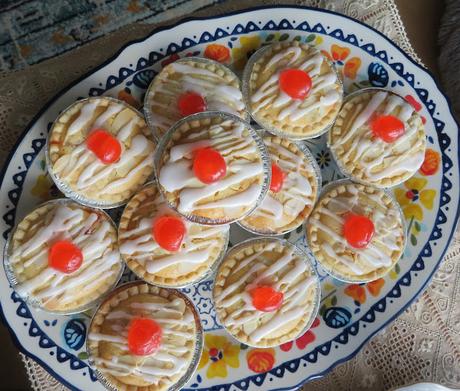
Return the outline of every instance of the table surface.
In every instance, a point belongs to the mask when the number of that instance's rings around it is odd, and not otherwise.
[[[443,9],[443,2],[439,0],[397,0],[398,7],[409,38],[416,52],[430,71],[436,75],[438,74],[436,62],[438,52],[437,47],[437,33]],[[0,383],[0,389],[5,390],[28,390],[30,387],[25,369],[15,346],[5,326],[0,323],[0,345],[2,348],[0,352],[0,377],[2,380]]]

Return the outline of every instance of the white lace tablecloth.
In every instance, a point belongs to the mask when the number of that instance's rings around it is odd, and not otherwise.
[[[457,261],[460,254],[460,236],[458,232],[451,248],[429,286],[416,302],[392,324],[366,344],[355,358],[337,367],[323,378],[306,384],[303,390],[387,390],[399,386],[422,381],[430,381],[456,388],[460,387],[460,266]],[[20,132],[47,100],[72,81],[109,57],[128,41],[144,36],[156,26],[149,25],[131,25],[71,52],[18,72],[0,75],[0,167]],[[416,60],[420,62],[408,39],[394,0],[305,0],[286,2],[325,8],[346,14],[362,21],[381,31]],[[34,390],[62,390],[66,389],[30,358],[22,356]],[[198,15],[214,15],[247,7],[247,1],[228,1],[201,11]],[[251,5],[279,3],[274,1],[254,1]]]

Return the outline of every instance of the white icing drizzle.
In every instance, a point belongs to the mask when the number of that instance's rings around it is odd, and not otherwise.
[[[225,226],[212,227],[210,226],[204,226],[185,221],[186,229],[186,234],[179,252],[171,253],[162,249],[155,241],[151,232],[154,217],[162,215],[166,213],[170,215],[175,213],[168,208],[160,194],[142,204],[142,207],[151,209],[154,216],[142,218],[138,222],[132,229],[120,232],[120,252],[127,257],[132,257],[137,261],[144,266],[148,273],[154,274],[172,266],[177,267],[179,273],[185,274],[195,269],[197,265],[202,264],[210,260],[211,255],[216,252],[216,249],[222,245],[223,237],[228,233],[229,227]]]
[[[366,106],[357,103],[354,118],[346,132],[343,128],[341,136],[331,136],[333,140],[331,147],[343,162],[355,162],[362,172],[363,178],[375,182],[410,172],[415,172],[424,161],[424,148],[425,140],[417,135],[422,121],[412,106],[402,98],[386,91],[376,91]],[[373,136],[369,123],[372,117],[378,113],[395,115],[405,124],[405,133],[393,143],[387,143],[380,139]]]
[[[350,185],[345,188],[350,195],[341,194],[328,200],[327,204],[319,203],[315,209],[314,214],[310,217],[309,224],[325,234],[332,239],[333,244],[323,240],[320,245],[321,250],[325,252],[330,259],[343,265],[356,275],[361,276],[382,267],[389,267],[392,263],[391,251],[402,250],[398,242],[402,232],[398,227],[401,223],[397,210],[390,209],[383,211],[376,205],[382,205],[382,198],[378,195],[365,192],[358,193],[357,187]],[[341,231],[344,223],[344,215],[350,212],[367,215],[374,223],[375,232],[373,238],[366,248],[358,249],[350,246],[343,236]],[[328,223],[324,223],[324,217],[328,218]],[[377,204],[369,204],[371,200]]]
[[[272,57],[262,71],[273,73],[268,80],[261,85],[253,94],[251,98],[253,113],[257,113],[262,109],[268,106],[275,108],[281,108],[277,116],[278,121],[287,120],[292,122],[299,121],[314,111],[324,114],[326,108],[340,100],[340,95],[336,90],[338,81],[336,73],[331,69],[330,72],[320,75],[322,65],[325,60],[323,55],[319,51],[312,49],[307,53],[308,57],[305,61],[300,58],[303,50],[299,47],[293,46],[282,50]],[[279,73],[286,68],[294,68],[307,71],[312,80],[312,87],[309,94],[306,99],[302,100],[293,99],[285,93],[279,89]]]
[[[60,179],[67,183],[76,182],[72,185],[76,191],[84,192],[96,184],[102,194],[115,195],[129,190],[135,178],[139,177],[146,168],[153,167],[154,144],[141,133],[134,134],[136,127],[142,126],[141,121],[133,111],[132,115],[122,104],[116,103],[109,104],[104,111],[95,116],[95,111],[104,108],[99,101],[90,101],[82,105],[79,116],[71,123],[68,129],[66,138],[78,132],[82,132],[85,137],[94,129],[103,127],[110,118],[115,117],[114,122],[118,120],[119,128],[116,137],[122,146],[122,152],[119,160],[111,164],[103,164],[86,146],[86,140],[79,145],[75,145],[69,153],[62,156],[53,163],[53,170]],[[127,122],[119,122],[117,115],[127,113],[131,114]],[[107,181],[108,177],[113,179]]]
[[[64,205],[58,205],[44,218],[51,220],[44,224],[24,243],[14,249],[10,257],[11,262],[16,269],[22,264],[26,269],[30,267],[39,268],[33,277],[21,282],[15,288],[20,295],[31,295],[45,304],[51,301],[56,302],[58,306],[67,304],[83,294],[91,297],[91,292],[100,287],[101,279],[109,281],[115,278],[119,268],[114,270],[113,266],[117,264],[121,265],[121,260],[117,250],[112,250],[116,239],[114,229],[106,219],[100,221],[103,217],[93,212],[88,213],[77,207],[71,207]],[[79,247],[83,255],[83,263],[77,271],[69,274],[65,274],[47,266],[49,246],[56,240],[65,240],[70,240]],[[78,291],[85,286],[85,292]]]
[[[244,116],[245,107],[240,89],[231,85],[237,79],[227,80],[229,73],[227,72],[222,76],[217,73],[221,70],[212,71],[191,65],[193,58],[188,65],[186,62],[176,62],[171,64],[162,72],[157,76],[150,91],[149,99],[149,103],[152,113],[151,120],[154,126],[156,126],[161,134],[165,133],[176,121],[182,117],[178,110],[176,102],[178,98],[182,93],[189,92],[194,92],[199,94],[204,97],[209,111],[221,111],[233,114],[241,117]],[[172,69],[174,72],[174,79],[169,77]],[[167,100],[168,104],[162,103],[161,100]]]
[[[214,125],[199,134],[191,134],[189,139],[183,140],[189,142],[173,146],[170,151],[169,159],[161,168],[159,175],[159,182],[167,192],[179,191],[179,199],[178,210],[183,213],[188,213],[197,209],[222,208],[228,213],[232,211],[236,212],[241,209],[246,209],[255,204],[262,187],[258,184],[254,184],[239,192],[216,200],[204,202],[204,200],[236,187],[244,181],[263,174],[263,165],[261,160],[254,162],[247,162],[247,155],[257,153],[257,147],[255,141],[249,136],[243,136],[244,124],[235,124],[230,119],[218,125]],[[227,164],[227,175],[222,179],[214,183],[206,185],[202,183],[195,177],[192,169],[193,163],[192,152],[201,146],[210,146],[220,152]],[[208,134],[209,139],[194,141],[197,137]]]
[[[304,159],[292,152],[286,147],[276,142],[273,142],[272,138],[267,138],[263,140],[267,146],[273,160],[281,169],[287,175],[283,183],[283,186],[279,193],[269,192],[263,201],[249,217],[263,217],[270,220],[270,227],[278,228],[286,225],[296,219],[306,206],[312,206],[316,197],[313,193],[312,185],[302,172],[314,170],[309,164],[307,165]]]
[[[156,302],[132,301],[122,310],[114,310],[107,314],[104,324],[108,329],[105,333],[90,331],[88,338],[90,343],[103,342],[112,344],[115,351],[121,351],[110,359],[99,357],[94,357],[95,362],[103,372],[119,377],[131,375],[136,376],[152,384],[158,384],[160,380],[167,381],[164,377],[168,377],[170,382],[174,382],[176,377],[185,372],[187,367],[190,363],[193,350],[190,346],[194,344],[195,333],[194,318],[183,299],[177,298],[168,302],[160,301]],[[130,321],[137,317],[148,317],[159,323],[162,329],[162,340],[159,350],[148,356],[135,356],[130,353],[127,338]]]
[[[278,245],[270,241],[260,251],[238,262],[230,274],[235,275],[244,268],[252,265],[246,273],[237,281],[226,286],[220,293],[215,295],[216,307],[222,310],[225,314],[221,320],[225,326],[231,329],[238,328],[243,328],[248,335],[251,342],[256,343],[279,331],[282,327],[289,323],[309,316],[309,311],[307,303],[309,297],[313,300],[315,294],[311,295],[311,289],[318,289],[318,279],[307,271],[307,263],[294,253],[292,249],[286,248],[277,260],[267,267],[264,262],[264,253],[273,251]],[[252,306],[252,300],[249,292],[258,284],[267,284],[282,292],[284,297],[282,306],[276,311],[262,314]],[[229,307],[233,306],[241,302],[237,309],[230,311]]]

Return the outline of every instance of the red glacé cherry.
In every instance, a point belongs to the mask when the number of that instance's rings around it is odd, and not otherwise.
[[[403,135],[405,131],[405,127],[403,122],[396,117],[392,115],[379,115],[374,118],[371,122],[371,128],[373,133],[376,137],[381,138],[384,142],[389,143],[393,142]]]
[[[94,129],[89,135],[86,141],[87,148],[93,152],[103,164],[110,164],[115,162],[119,160],[121,153],[121,144],[111,133],[104,129]]]
[[[302,70],[298,69],[286,69],[281,71],[279,77],[279,83],[280,89],[293,99],[297,99],[301,100],[305,99],[308,95],[310,91],[312,86],[312,82],[311,78],[308,73]]]
[[[343,227],[343,234],[349,245],[355,248],[363,248],[367,247],[373,236],[375,231],[374,225],[372,221],[368,217],[361,215],[354,214],[350,213],[345,217],[345,221]]]
[[[131,321],[128,332],[128,348],[132,354],[142,356],[149,355],[158,350],[161,344],[162,334],[162,330],[158,323],[151,319],[147,318],[136,318]]]
[[[48,265],[52,268],[59,271],[64,273],[69,274],[79,269],[83,261],[83,256],[81,250],[74,244],[68,240],[62,240],[54,243],[51,247],[48,254]]]
[[[282,292],[277,291],[273,288],[269,286],[258,286],[250,291],[253,306],[258,310],[265,312],[271,312],[275,311],[281,307],[283,300],[284,296]]]
[[[194,153],[193,168],[194,173],[197,178],[202,182],[206,184],[210,184],[215,182],[226,176],[227,169],[225,160],[219,152],[212,148],[208,147],[199,149]]]
[[[178,97],[177,104],[178,108],[180,112],[183,117],[193,114],[201,112],[206,111],[207,107],[206,102],[202,96],[197,93],[193,92],[185,92]]]
[[[276,193],[280,191],[282,188],[285,176],[285,174],[277,164],[272,162],[271,166],[272,172],[270,187],[271,191]]]
[[[186,228],[184,223],[179,217],[173,216],[162,216],[154,220],[152,229],[152,233],[155,240],[159,246],[166,250],[171,252],[175,252],[179,250],[186,232]]]

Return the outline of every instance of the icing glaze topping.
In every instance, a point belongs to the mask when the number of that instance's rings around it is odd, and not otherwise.
[[[319,286],[319,282],[306,259],[296,251],[294,246],[283,241],[272,239],[256,239],[234,247],[227,255],[217,272],[216,281],[213,293],[216,310],[220,321],[231,334],[241,342],[260,347],[274,346],[292,339],[302,332],[316,312],[316,303]]]
[[[105,203],[117,203],[127,200],[147,179],[153,173],[153,157],[155,146],[152,135],[142,116],[133,109],[122,103],[103,97],[98,97],[76,102],[59,116],[51,130],[49,144],[50,169],[56,178],[59,187],[62,182],[66,187],[66,191],[71,191],[90,200]]]
[[[155,218],[153,224],[153,236],[158,245],[164,249],[171,252],[175,252],[179,250],[181,246],[184,237],[186,233],[186,229],[185,225],[182,220],[178,217],[174,216],[160,216],[162,217]]]
[[[245,123],[217,115],[209,115],[205,113],[201,119],[195,118],[180,123],[173,131],[172,138],[163,149],[158,151],[160,163],[157,167],[159,182],[166,198],[180,213],[208,221],[228,222],[241,217],[247,211],[252,208],[259,199],[266,176],[263,165],[262,152],[256,142],[255,137]],[[211,179],[217,181],[207,184]]]
[[[209,271],[225,250],[228,238],[228,226],[217,227],[203,226],[189,222],[179,217],[169,208],[155,185],[149,184],[133,197],[125,209],[121,218],[119,230],[120,251],[128,266],[139,276],[150,283],[171,286],[181,286],[198,280]],[[173,234],[169,228],[156,226],[160,217],[166,217],[173,222],[173,228],[180,228]],[[152,221],[157,228],[161,228],[160,232],[152,234]],[[180,237],[180,247],[166,248],[172,243],[177,244]],[[164,247],[159,245],[163,241]]]
[[[423,162],[426,142],[424,127],[420,116],[411,105],[399,96],[388,91],[375,89],[364,91],[351,97],[343,106],[333,128],[329,134],[328,143],[341,169],[350,176],[364,182],[381,186],[393,186],[402,182],[414,174]],[[375,138],[376,133],[381,136]]]
[[[273,129],[298,139],[316,136],[332,123],[340,108],[343,92],[341,83],[333,67],[321,53],[313,47],[295,42],[278,43],[264,49],[262,53],[252,66],[245,71],[249,80],[248,86],[249,106],[252,114],[256,121],[269,130]]]
[[[216,182],[225,176],[227,170],[225,160],[219,152],[212,148],[207,147],[205,148],[200,148],[194,152],[193,163],[193,171],[196,177],[202,182],[206,184],[210,184]]]
[[[272,181],[270,190],[260,205],[248,216],[239,222],[243,226],[261,233],[285,233],[299,226],[309,215],[317,198],[319,187],[319,180],[312,162],[313,158],[309,159],[292,141],[270,136],[263,138],[272,159]]]
[[[18,282],[14,289],[23,297],[29,297],[40,303],[44,309],[56,311],[71,311],[95,300],[110,289],[117,282],[122,264],[116,241],[116,230],[103,212],[80,206],[74,202],[56,203],[44,204],[28,215],[19,225],[12,238],[9,261]],[[79,267],[80,257],[80,251],[82,261]],[[60,258],[63,254],[68,258]]]
[[[154,79],[146,95],[145,106],[149,108],[150,114],[146,114],[150,124],[155,130],[158,136],[162,136],[178,120],[186,115],[207,110],[212,111],[221,111],[236,115],[242,118],[247,116],[238,78],[227,68],[223,65],[213,61],[193,58],[183,58],[165,67]],[[185,102],[180,101],[179,97],[186,97]]]
[[[49,266],[55,269],[64,273],[72,273],[79,269],[83,261],[83,255],[79,247],[78,247],[69,240],[60,240],[51,245],[48,255],[48,262]]]
[[[115,296],[108,299],[99,309],[90,327],[88,337],[88,350],[96,366],[117,389],[144,387],[154,390],[167,390],[183,376],[191,363],[195,347],[197,329],[193,312],[183,298],[163,289],[151,287],[144,283],[135,285],[131,284],[118,292]]]
[[[308,221],[307,228],[307,236],[310,247],[314,255],[326,270],[347,281],[369,281],[380,277],[392,268],[402,255],[404,244],[404,227],[402,218],[396,202],[383,191],[373,187],[347,182],[332,187],[318,202]]]

